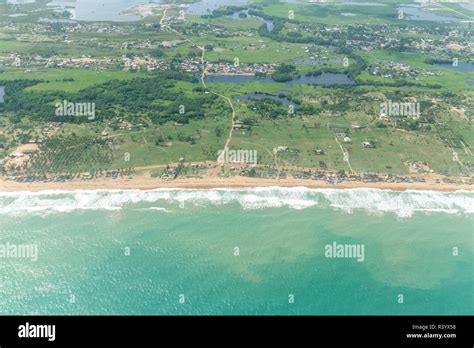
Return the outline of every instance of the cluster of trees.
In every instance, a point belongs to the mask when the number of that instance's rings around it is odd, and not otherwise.
[[[298,72],[296,66],[291,64],[285,64],[285,63],[280,65],[272,75],[273,80],[277,82],[285,82],[289,81],[298,76]]]
[[[195,78],[192,74],[175,73],[161,74],[154,78],[139,78],[127,81],[110,81],[102,85],[79,92],[78,97],[89,101],[94,101],[99,115],[106,116],[128,117],[145,116],[155,123],[164,123],[170,121],[186,123],[193,119],[201,119],[205,117],[206,111],[212,108],[217,97],[212,94],[188,94],[175,88],[177,78],[182,81],[194,82]]]
[[[40,120],[74,123],[84,123],[94,121],[85,116],[56,116],[55,102],[66,100],[73,103],[95,103],[96,120],[117,117],[124,118],[147,117],[155,123],[164,123],[168,121],[187,123],[193,119],[200,119],[206,117],[206,110],[218,110],[222,108],[222,103],[217,102],[217,98],[214,94],[188,93],[176,88],[176,81],[197,82],[196,77],[192,74],[175,71],[169,72],[162,72],[150,78],[137,78],[130,80],[114,80],[98,85],[84,89],[76,93],[70,93],[54,91],[42,92],[26,92],[24,89],[42,81],[18,81],[6,82],[6,88],[8,95],[4,104],[0,104],[0,111],[11,115],[11,121],[17,123],[26,115]]]
[[[236,6],[225,6],[220,8],[213,11],[212,14],[204,15],[201,17],[208,18],[216,18],[233,15],[233,13],[242,11],[246,9],[246,7]]]
[[[13,123],[19,123],[22,117],[29,115],[40,117],[40,115],[54,114],[54,109],[52,106],[53,101],[57,99],[63,100],[66,94],[62,92],[51,92],[33,93],[24,91],[28,87],[32,86],[45,81],[39,80],[15,80],[11,81],[0,81],[0,85],[5,85],[5,92],[4,103],[0,103],[0,113],[4,113],[10,115],[10,121]]]
[[[269,99],[264,99],[249,103],[249,107],[262,118],[271,119],[276,119],[288,115],[288,108],[283,107],[282,103]]]
[[[160,49],[156,48],[148,51],[149,55],[155,58],[161,58],[165,56],[165,52]]]
[[[266,15],[263,12],[250,10],[249,13],[251,15],[257,16],[267,20],[271,20],[273,23],[273,27],[271,31],[269,31],[267,26],[265,23],[260,27],[258,31],[260,36],[268,37],[276,41],[283,42],[298,43],[307,44],[328,45],[332,45],[335,43],[333,41],[320,37],[309,36],[305,37],[298,33],[292,32],[285,35],[282,31],[284,29],[285,23],[290,22],[297,23],[294,21]]]
[[[349,49],[345,47],[340,47],[335,50],[335,53],[339,54],[347,58],[350,64],[346,67],[343,72],[350,78],[353,80],[355,80],[357,76],[361,72],[367,69],[368,64],[363,58],[355,54]]]
[[[260,9],[256,8],[252,8],[248,10],[249,15],[262,18],[266,20],[278,20],[278,18],[266,14]],[[278,30],[279,32],[283,27],[283,26]],[[281,24],[283,24],[283,21],[281,21]]]
[[[58,173],[74,173],[109,167],[112,162],[112,149],[103,139],[91,136],[77,136],[74,134],[65,136],[58,136],[46,139],[41,146],[41,151],[32,156],[28,164],[28,172],[33,173],[53,172]]]
[[[291,100],[294,104],[293,112],[291,115],[289,112],[289,107],[281,102],[276,100],[270,99],[263,99],[256,101],[254,101],[248,104],[249,107],[262,118],[271,119],[275,119],[288,116],[309,115],[316,115],[320,113],[321,107],[310,105],[302,104],[297,100]],[[244,124],[250,126],[254,124],[255,120],[251,119],[245,120],[244,118]]]

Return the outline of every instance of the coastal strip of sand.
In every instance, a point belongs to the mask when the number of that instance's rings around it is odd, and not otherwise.
[[[281,179],[268,179],[241,177],[240,176],[224,178],[218,177],[190,178],[180,178],[173,180],[165,180],[144,176],[135,176],[137,177],[110,179],[101,178],[90,180],[75,180],[63,182],[41,182],[25,183],[0,179],[0,192],[30,191],[34,192],[52,190],[72,191],[77,190],[127,190],[132,189],[149,190],[162,188],[191,189],[235,188],[278,187],[305,187],[315,189],[346,189],[369,188],[397,191],[414,190],[452,192],[462,190],[474,191],[474,185],[427,182],[417,182],[411,183],[407,182],[397,183],[375,182],[377,183],[351,181],[332,184],[322,180],[300,179],[291,178]]]

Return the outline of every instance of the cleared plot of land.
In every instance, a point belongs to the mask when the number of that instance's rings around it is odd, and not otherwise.
[[[140,166],[177,163],[182,158],[187,161],[199,162],[200,161],[216,161],[218,151],[223,148],[225,140],[224,134],[228,133],[230,122],[224,118],[195,121],[188,125],[180,126],[176,126],[171,122],[156,128],[139,131],[112,131],[109,133],[114,143],[114,155],[113,166],[119,167]],[[130,161],[125,161],[127,152],[130,156]]]

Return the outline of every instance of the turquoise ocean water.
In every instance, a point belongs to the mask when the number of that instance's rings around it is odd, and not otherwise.
[[[453,193],[423,192],[396,192],[366,189],[346,190],[313,190],[302,188],[260,188],[252,190],[210,190],[92,191],[23,193],[0,193],[0,243],[37,245],[39,253],[37,262],[24,258],[0,258],[0,315],[21,314],[144,314],[263,315],[312,314],[325,315],[394,314],[474,314],[474,193],[462,191]],[[353,258],[325,258],[325,246],[334,243],[363,245],[365,258],[362,263]],[[399,294],[403,294],[403,303],[398,303]],[[458,248],[458,256],[453,255],[453,248]],[[290,293],[295,303],[289,303]]]

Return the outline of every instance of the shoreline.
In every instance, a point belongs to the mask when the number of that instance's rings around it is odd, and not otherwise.
[[[108,190],[143,190],[166,189],[247,189],[265,187],[274,187],[289,188],[302,187],[310,189],[373,189],[397,191],[405,191],[409,190],[422,191],[453,192],[460,191],[474,191],[474,185],[426,182],[406,183],[386,183],[344,182],[336,184],[329,184],[325,181],[302,179],[261,179],[242,177],[222,178],[214,177],[202,179],[190,178],[184,178],[168,181],[156,178],[144,177],[136,177],[132,179],[98,179],[87,181],[49,182],[23,183],[0,179],[0,192],[38,192],[45,191]]]

